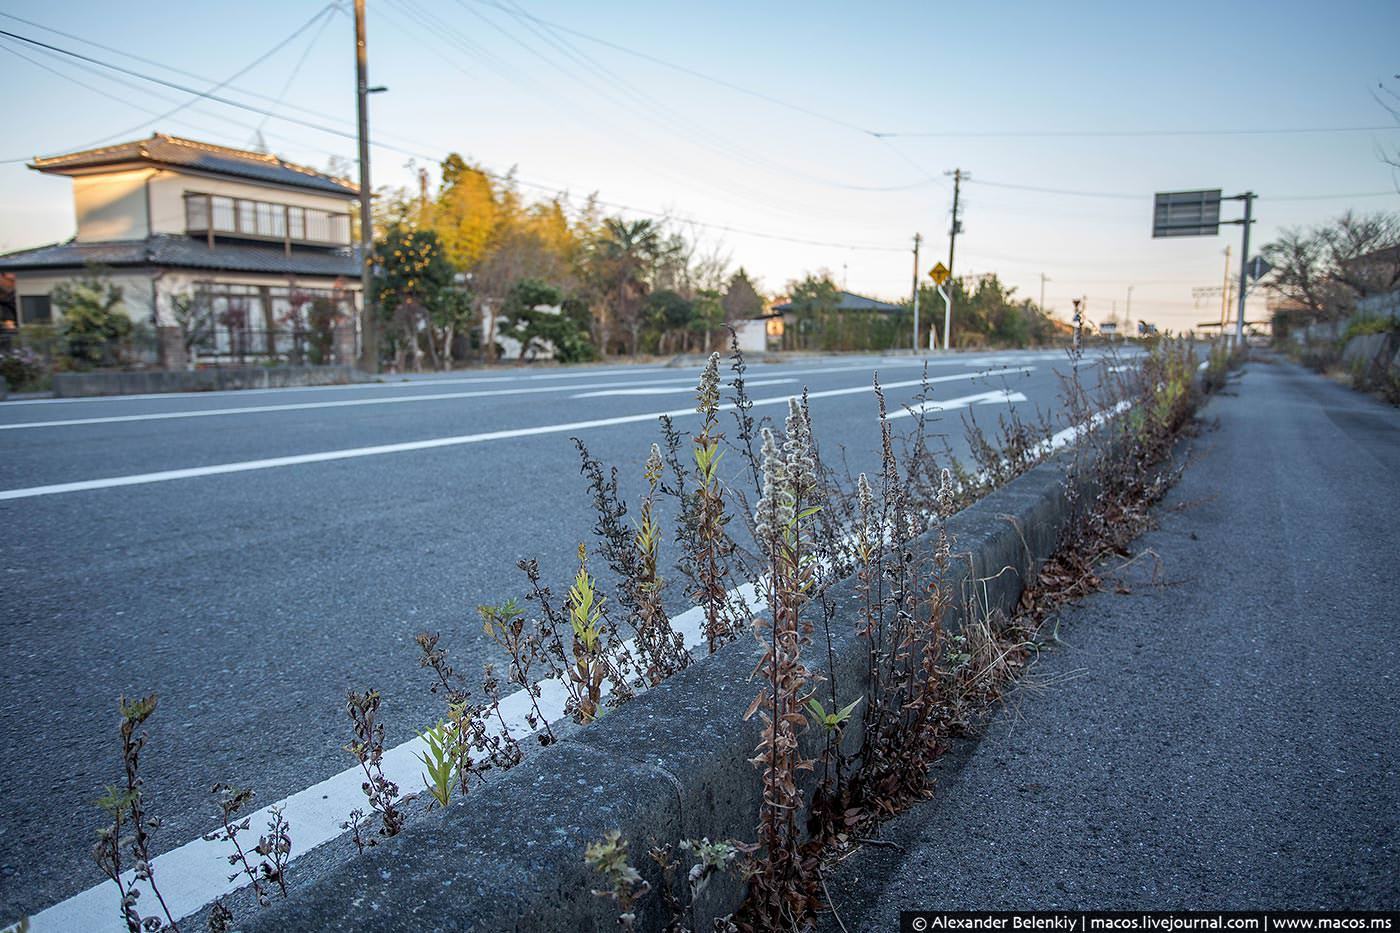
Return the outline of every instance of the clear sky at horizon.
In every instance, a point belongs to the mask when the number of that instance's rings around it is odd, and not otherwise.
[[[1258,191],[1256,246],[1284,227],[1325,221],[1347,210],[1400,210],[1400,175],[1380,155],[1400,153],[1400,123],[1375,99],[1381,83],[1400,93],[1400,3],[913,3],[572,3],[554,0],[368,0],[371,82],[389,86],[372,104],[374,184],[412,184],[415,169],[455,150],[495,171],[515,170],[529,196],[556,190],[670,215],[711,249],[722,249],[775,292],[807,272],[826,269],[853,291],[896,300],[910,292],[913,232],[924,234],[923,270],[946,256],[952,168],[968,170],[957,272],[993,272],[1036,298],[1044,275],[1046,303],[1064,316],[1071,297],[1087,295],[1092,318],[1123,311],[1132,286],[1132,315],[1177,329],[1218,315],[1219,299],[1192,302],[1191,286],[1220,285],[1225,245],[1239,249],[1239,227],[1223,227],[1220,237],[1152,241],[1150,223],[1152,191],[1207,187]],[[74,232],[69,183],[26,170],[27,157],[162,132],[248,147],[260,128],[270,150],[321,168],[334,156],[353,161],[354,142],[334,134],[204,101],[157,120],[191,96],[0,38],[7,95],[0,104],[0,251],[64,240]],[[244,69],[325,8],[315,0],[168,5],[5,0],[1,28],[203,89]],[[333,10],[219,93],[337,130],[354,130],[353,37],[349,15]],[[1214,135],[1111,135],[1186,130],[1227,131],[1319,127],[1384,127],[1360,132]],[[14,16],[159,63],[163,68],[17,20]],[[599,38],[677,67],[620,50]]]

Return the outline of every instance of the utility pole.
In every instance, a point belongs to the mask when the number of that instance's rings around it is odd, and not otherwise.
[[[1225,257],[1224,270],[1222,282],[1222,310],[1220,322],[1220,337],[1223,341],[1224,333],[1224,327],[1227,323],[1230,294],[1230,285],[1229,280],[1230,268],[1231,248],[1228,244],[1224,252]]]
[[[1245,202],[1243,225],[1243,238],[1239,279],[1238,311],[1235,348],[1237,352],[1241,351],[1244,345],[1245,310],[1246,304],[1248,280],[1250,230],[1252,223],[1252,204],[1256,195],[1249,191],[1238,197]]]
[[[961,169],[955,169],[951,173],[954,179],[954,191],[950,232],[948,267],[950,284],[954,278],[954,261],[956,238],[961,229],[960,210],[960,183],[966,176]],[[945,303],[944,346],[945,351],[951,348],[950,338],[951,320],[951,290],[950,299]]]
[[[920,331],[919,280],[919,254],[921,239],[921,234],[917,233],[914,236],[913,259],[912,303],[913,311],[913,349],[916,354],[920,348],[919,335]]]
[[[1131,321],[1131,299],[1134,286],[1128,285],[1126,291],[1126,301],[1124,325],[1125,331],[1130,329]]]
[[[1049,280],[1043,272],[1040,275],[1040,299],[1039,308],[1043,313],[1045,310],[1045,285]]]
[[[365,19],[365,0],[354,0],[354,13],[356,56],[357,118],[359,174],[360,235],[362,300],[361,325],[361,368],[370,373],[378,372],[379,363],[379,345],[372,291],[372,255],[373,239],[369,150],[367,55]]]

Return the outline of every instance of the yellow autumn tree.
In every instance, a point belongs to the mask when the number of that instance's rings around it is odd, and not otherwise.
[[[471,270],[484,258],[490,247],[504,207],[501,195],[491,177],[479,168],[468,163],[458,154],[452,153],[442,162],[442,181],[438,197],[432,206],[427,219],[432,229],[437,233],[446,257],[459,270]]]

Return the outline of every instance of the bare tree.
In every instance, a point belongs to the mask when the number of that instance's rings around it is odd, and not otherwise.
[[[1332,223],[1308,228],[1290,228],[1283,230],[1277,239],[1264,247],[1264,255],[1272,266],[1269,288],[1287,303],[1316,321],[1336,322],[1353,312],[1358,299],[1395,290],[1400,284],[1400,215],[1389,213],[1362,215],[1349,211]]]

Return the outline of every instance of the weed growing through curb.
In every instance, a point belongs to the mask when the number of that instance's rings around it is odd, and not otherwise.
[[[750,878],[754,914],[760,922],[777,929],[810,912],[815,877],[800,850],[803,795],[798,784],[799,772],[813,770],[815,762],[802,756],[798,737],[808,724],[802,710],[811,676],[801,657],[803,646],[810,643],[811,626],[802,617],[815,583],[815,566],[809,534],[810,520],[822,507],[813,500],[817,482],[806,415],[793,399],[786,424],[786,436],[780,447],[771,430],[763,429],[762,462],[763,493],[756,508],[755,527],[760,547],[768,558],[767,589],[768,615],[755,620],[755,634],[765,649],[755,671],[768,682],[750,706],[745,718],[758,714],[764,727],[751,762],[763,770],[763,788],[758,827],[758,842]]]
[[[206,933],[229,933],[233,928],[234,916],[231,910],[220,900],[216,900],[210,909],[206,922]]]
[[[445,722],[439,721],[435,726],[419,734],[426,747],[417,755],[427,770],[425,786],[431,796],[431,800],[439,807],[446,807],[450,802],[456,781],[457,768],[452,751],[454,739],[451,731]]]
[[[541,691],[538,681],[531,677],[532,668],[541,663],[548,667],[550,659],[543,649],[543,643],[537,632],[528,627],[523,611],[513,598],[498,606],[481,605],[477,608],[485,631],[510,657],[509,681],[522,689],[530,700],[532,710],[526,714],[527,725],[537,733],[537,739],[542,746],[552,744],[556,738],[547,717],[539,707]]]
[[[601,650],[603,636],[602,613],[606,598],[598,593],[595,581],[588,570],[586,547],[581,544],[578,549],[579,569],[565,601],[573,633],[571,678],[582,693],[576,712],[579,721],[586,724],[597,717],[601,705],[602,684],[607,673]]]
[[[93,850],[94,858],[106,876],[116,884],[121,894],[120,906],[122,919],[130,933],[167,929],[178,933],[178,927],[156,883],[149,836],[161,823],[146,810],[140,774],[140,755],[149,736],[142,728],[157,707],[158,698],[153,694],[129,702],[124,696],[119,700],[122,755],[124,770],[124,783],[110,786],[97,802],[111,822],[98,830],[98,841]],[[159,904],[165,920],[153,915],[143,917],[138,908],[141,882],[147,884]],[[124,877],[124,856],[129,857],[134,870],[131,882]]]
[[[381,698],[377,689],[363,692],[348,691],[346,707],[347,713],[352,722],[355,738],[344,747],[358,762],[365,776],[361,786],[371,808],[380,818],[379,837],[393,837],[403,828],[405,816],[399,808],[399,786],[386,777],[382,768],[384,748],[384,727],[379,718]],[[374,846],[378,840],[372,836],[363,841],[366,846]]]
[[[649,892],[651,886],[630,863],[628,845],[617,829],[606,833],[603,840],[589,845],[585,851],[585,860],[589,866],[603,876],[606,886],[592,891],[595,896],[610,898],[619,908],[618,927],[624,930],[634,929],[637,918],[634,907],[637,901]]]
[[[701,840],[685,839],[676,847],[669,844],[652,846],[647,855],[659,868],[662,882],[660,892],[667,919],[663,927],[666,933],[692,933],[692,927],[686,923],[687,916],[710,881],[736,867],[742,847],[729,840],[714,842],[705,837]],[[593,895],[613,900],[619,908],[618,926],[623,929],[634,929],[638,921],[637,905],[653,888],[630,863],[628,844],[617,830],[611,830],[599,841],[588,846],[585,851],[585,862],[605,879],[607,887],[592,889]],[[690,854],[694,860],[685,877],[687,898],[684,902],[676,893],[676,874],[680,864],[676,856],[676,848]],[[711,929],[717,933],[738,933],[729,916],[714,918]]]
[[[214,785],[211,792],[219,797],[221,829],[204,836],[204,841],[228,842],[235,851],[226,857],[228,864],[238,869],[227,878],[230,882],[241,876],[247,877],[259,906],[266,906],[269,902],[269,885],[276,885],[283,898],[287,896],[286,873],[292,847],[289,825],[285,819],[283,807],[272,807],[267,833],[262,835],[254,848],[246,851],[238,835],[250,829],[251,817],[237,818],[254,800],[253,790],[220,783]],[[257,856],[256,865],[250,856]]]
[[[717,429],[720,397],[719,354],[713,353],[702,373],[697,390],[697,411],[702,417],[701,429],[693,438],[696,487],[693,503],[688,516],[691,520],[690,546],[686,564],[692,584],[689,595],[694,603],[704,610],[704,634],[709,652],[735,639],[739,630],[728,603],[728,560],[735,550],[725,528],[729,521],[719,469],[724,454],[720,446],[724,435]]]
[[[374,844],[373,838],[367,834],[367,829],[365,821],[366,815],[361,807],[350,810],[346,821],[342,822],[339,827],[343,831],[349,832],[358,853],[362,855],[365,849]]]
[[[644,475],[648,488],[641,504],[634,542],[636,554],[634,566],[636,577],[626,588],[634,591],[636,619],[634,626],[638,651],[644,665],[643,676],[649,686],[654,686],[689,664],[690,658],[681,635],[672,628],[662,600],[663,584],[659,569],[662,528],[655,514],[655,501],[664,466],[659,446],[653,444],[644,468]]]

